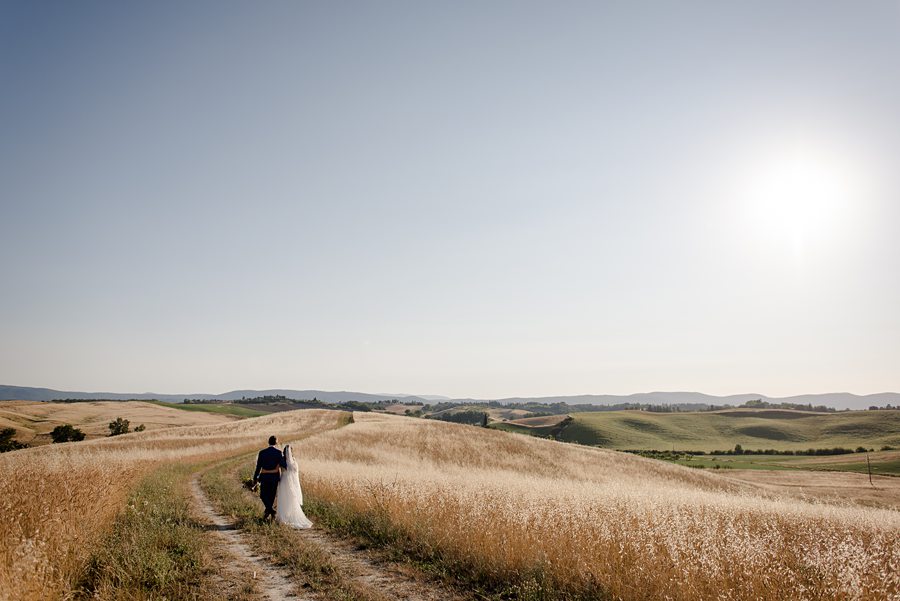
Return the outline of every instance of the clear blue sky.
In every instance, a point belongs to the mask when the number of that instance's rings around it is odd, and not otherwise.
[[[900,4],[896,2],[344,2],[78,3],[4,1],[0,7],[0,383],[88,390],[191,392],[274,387],[341,389],[489,397],[668,390],[784,395],[803,392],[900,390]]]

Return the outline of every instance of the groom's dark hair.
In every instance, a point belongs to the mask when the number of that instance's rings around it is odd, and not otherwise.
[[[275,435],[269,437],[268,442],[269,445],[273,445],[277,444],[277,439]]]

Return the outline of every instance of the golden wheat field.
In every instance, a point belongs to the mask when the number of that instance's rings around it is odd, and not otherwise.
[[[3,536],[0,548],[0,597],[3,601],[65,598],[93,543],[98,540],[120,510],[129,491],[145,473],[164,463],[210,460],[249,451],[262,445],[262,441],[276,429],[284,438],[297,437],[337,426],[339,414],[331,411],[315,410],[268,416],[255,419],[208,426],[194,426],[144,432],[91,441],[61,444],[21,450],[0,455],[0,530]]]
[[[470,571],[505,579],[545,578],[556,590],[621,599],[735,599],[896,599],[900,593],[900,512],[807,502],[766,493],[753,486],[703,472],[624,454],[464,426],[380,415],[357,414],[357,423],[301,442],[304,485],[310,495],[381,517]]]
[[[81,428],[89,439],[109,436],[108,423],[117,417],[129,420],[132,428],[142,424],[149,430],[189,425],[210,425],[231,422],[238,418],[231,415],[202,412],[191,412],[146,402],[136,401],[120,402],[112,401],[67,403],[28,401],[0,401],[0,427],[14,427],[17,431],[16,439],[32,446],[52,443],[49,433],[58,425],[68,424]]]
[[[900,599],[900,512],[804,501],[719,475],[625,454],[462,425],[381,414],[354,414],[355,422],[341,427],[343,413],[304,409],[219,425],[174,428],[93,441],[29,449],[0,455],[0,529],[4,534],[0,557],[0,589],[2,600],[64,599],[92,544],[112,521],[140,476],[163,463],[214,460],[252,451],[272,432],[284,441],[306,437],[295,446],[306,496],[381,521],[461,570],[483,579],[521,583],[521,599],[534,587],[577,598],[704,600]]]

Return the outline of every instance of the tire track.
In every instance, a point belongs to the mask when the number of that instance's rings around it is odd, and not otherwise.
[[[223,570],[239,571],[252,574],[257,588],[265,599],[272,601],[314,601],[313,597],[296,595],[297,586],[278,568],[266,562],[245,543],[243,534],[226,518],[215,511],[199,484],[199,476],[195,475],[191,480],[190,489],[198,513],[202,520],[210,526],[214,539],[226,557],[232,557],[233,563],[222,566]]]
[[[386,561],[374,553],[362,548],[350,541],[336,537],[321,529],[297,530],[299,538],[328,556],[332,564],[343,572],[361,588],[372,592],[372,597],[405,601],[465,601],[471,598],[440,584],[428,581],[414,568],[402,563]]]

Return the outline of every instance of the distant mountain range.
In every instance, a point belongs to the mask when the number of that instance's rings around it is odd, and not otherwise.
[[[505,404],[534,402],[545,403],[565,402],[571,404],[613,405],[623,403],[658,404],[680,404],[739,405],[751,400],[760,400],[776,403],[784,402],[802,404],[823,405],[839,409],[865,409],[872,405],[881,406],[887,405],[900,406],[900,393],[889,392],[867,395],[857,395],[849,393],[834,393],[810,394],[786,397],[771,397],[753,393],[722,396],[716,396],[693,392],[653,392],[628,395],[589,395],[538,397],[515,397],[499,399],[455,399],[434,395],[375,394],[347,391],[299,390],[287,389],[249,390],[237,390],[219,394],[198,393],[186,394],[128,393],[62,391],[53,389],[0,385],[0,400],[18,400],[47,401],[57,399],[149,400],[153,399],[170,402],[180,402],[187,398],[207,400],[239,401],[243,398],[278,395],[296,399],[316,399],[326,402],[354,401],[373,402],[384,400],[400,399],[406,402],[431,403],[443,401],[466,402],[484,402],[494,400]]]
[[[409,402],[429,403],[434,402],[429,395],[423,396],[400,394],[375,394],[345,391],[300,390],[286,389],[250,390],[236,390],[220,394],[198,393],[178,394],[94,392],[64,391],[44,388],[21,387],[0,385],[0,400],[20,400],[47,401],[57,399],[142,400],[156,400],[179,403],[186,399],[206,400],[239,401],[244,398],[267,396],[281,396],[300,400],[317,399],[324,402],[332,403],[348,401],[377,402],[383,400],[402,399]]]

